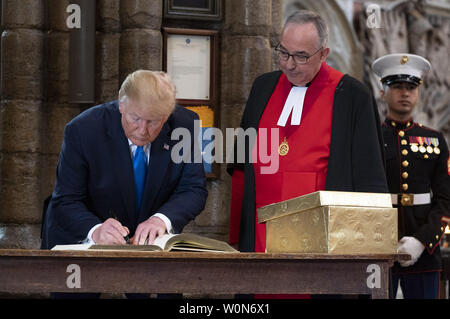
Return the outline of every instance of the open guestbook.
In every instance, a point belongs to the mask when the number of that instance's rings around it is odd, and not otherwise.
[[[236,252],[238,251],[225,242],[191,233],[183,233],[181,234],[166,234],[156,238],[153,244],[149,245],[108,245],[86,244],[62,245],[57,245],[52,248],[52,250],[106,250],[110,251],[114,250],[127,251],[171,251],[175,250],[188,251],[226,252]]]

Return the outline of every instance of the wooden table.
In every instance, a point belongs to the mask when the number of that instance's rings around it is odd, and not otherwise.
[[[65,292],[93,292],[116,293],[128,292],[147,293],[240,294],[259,293],[282,294],[299,293],[322,294],[367,294],[374,298],[388,298],[389,269],[395,260],[408,259],[409,255],[386,254],[360,255],[293,254],[174,252],[75,251],[22,250],[2,249],[0,253],[0,292],[21,293]]]

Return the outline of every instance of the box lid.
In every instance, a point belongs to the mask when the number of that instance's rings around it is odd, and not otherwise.
[[[339,206],[362,207],[377,207],[392,208],[392,204],[391,195],[387,193],[375,193],[353,192],[331,191],[316,191],[318,192],[311,193],[284,201],[267,205],[257,209],[258,219],[259,223],[265,222],[280,217],[322,206]]]

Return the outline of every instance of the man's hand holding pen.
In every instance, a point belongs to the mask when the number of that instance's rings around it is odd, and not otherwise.
[[[130,233],[129,229],[121,224],[117,219],[113,218],[109,218],[98,227],[92,234],[92,240],[97,244],[102,244],[106,245],[115,244],[126,244],[126,238]]]
[[[109,245],[120,244],[131,244],[136,245],[153,244],[156,237],[164,235],[166,232],[166,225],[159,217],[152,217],[147,220],[139,224],[134,235],[131,239],[127,239],[130,232],[128,228],[124,226],[115,218],[109,218],[92,233],[92,240],[97,244]]]

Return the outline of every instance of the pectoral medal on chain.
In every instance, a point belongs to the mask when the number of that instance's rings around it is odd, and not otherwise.
[[[282,143],[281,143],[279,147],[278,152],[280,156],[284,156],[288,154],[289,150],[289,145],[285,136],[284,139]]]

